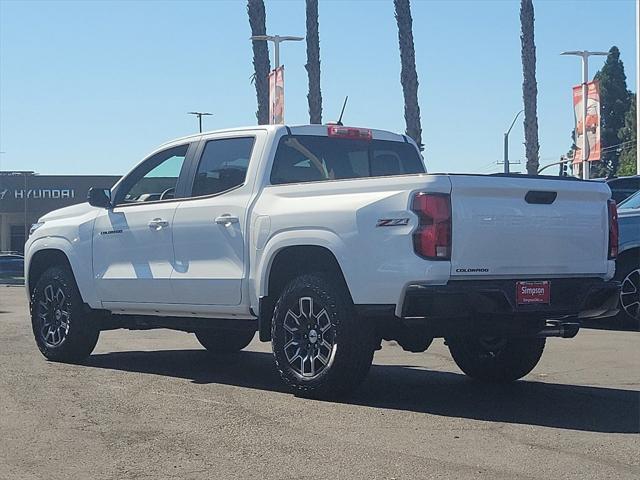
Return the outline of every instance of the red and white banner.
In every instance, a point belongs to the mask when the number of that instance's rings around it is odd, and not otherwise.
[[[588,161],[597,161],[601,159],[600,130],[600,109],[599,86],[597,81],[587,83],[587,104],[586,127],[587,151],[584,157]],[[583,113],[582,90],[582,85],[573,87],[573,100],[575,119],[575,143],[578,148],[575,154],[573,164],[583,162],[583,137],[585,130],[582,117]]]
[[[270,72],[269,77],[269,124],[284,124],[284,66],[280,66]]]

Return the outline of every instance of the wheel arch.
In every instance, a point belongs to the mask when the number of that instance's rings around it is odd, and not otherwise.
[[[351,298],[351,294],[341,265],[335,253],[325,245],[310,243],[290,245],[282,246],[273,252],[269,259],[268,266],[264,269],[260,286],[259,309],[258,322],[261,341],[270,341],[271,319],[274,306],[279,294],[286,285],[296,277],[305,273],[322,272],[334,278]]]
[[[66,267],[73,271],[71,264],[66,254],[61,250],[53,248],[43,248],[32,255],[30,260],[27,278],[27,284],[29,295],[31,295],[41,275],[51,266],[58,265]]]
[[[267,279],[266,292],[268,296],[279,294],[282,289],[288,282],[297,276],[304,273],[319,272],[335,275],[338,280],[344,283],[345,288],[349,291],[342,269],[334,253],[328,247],[317,245],[310,245],[301,245],[289,246],[282,248],[276,252],[271,261]]]
[[[275,259],[286,249],[293,247],[299,248],[304,247],[320,247],[329,252],[340,267],[344,278],[349,281],[352,268],[352,261],[347,253],[347,248],[342,239],[334,232],[328,229],[288,229],[274,233],[265,244],[263,248],[257,250],[250,277],[252,281],[251,288],[251,304],[256,305],[259,298],[268,295],[269,289],[269,280],[272,272]]]
[[[48,237],[44,240],[37,239],[29,248],[26,260],[27,264],[25,283],[29,297],[41,274],[49,267],[55,265],[63,265],[70,269],[83,302],[94,308],[101,308],[93,288],[92,264],[91,260],[82,262],[74,254],[72,246],[69,241],[64,238],[54,237]]]

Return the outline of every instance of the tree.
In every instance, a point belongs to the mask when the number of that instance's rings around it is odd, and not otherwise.
[[[636,112],[637,106],[637,94],[632,94],[630,107],[625,116],[625,124],[618,133],[619,140],[622,145],[622,151],[619,158],[617,176],[633,175],[636,174],[637,164],[637,116]]]
[[[412,20],[409,0],[394,0],[395,12],[395,17],[397,22],[400,54],[401,60],[401,84],[403,89],[404,101],[404,113],[406,125],[406,134],[409,136],[422,148],[420,110],[418,102],[418,80],[415,61],[415,54],[412,30]]]
[[[536,175],[539,167],[539,144],[538,135],[537,102],[536,61],[536,50],[534,38],[534,9],[532,0],[521,0],[520,12],[521,32],[521,51],[523,74],[524,131],[525,137],[526,166],[528,175]]]
[[[625,116],[631,105],[631,95],[627,88],[623,62],[620,59],[620,53],[618,47],[614,46],[610,50],[604,65],[600,71],[595,75],[595,79],[599,81],[600,87],[601,140],[602,160],[594,165],[594,176],[609,176],[617,174],[620,154],[620,150],[616,146],[621,142],[617,134],[625,125]]]
[[[268,46],[266,41],[253,41],[253,55],[254,77],[258,109],[256,115],[259,124],[269,124],[269,91],[268,76],[271,69],[270,64]],[[247,5],[247,9],[252,35],[266,35],[266,14],[263,0],[248,0]]]
[[[318,0],[306,0],[306,34],[307,64],[305,65],[308,75],[309,92],[307,96],[308,100],[310,121],[311,124],[322,124],[322,98],[320,86],[320,51],[318,25]]]

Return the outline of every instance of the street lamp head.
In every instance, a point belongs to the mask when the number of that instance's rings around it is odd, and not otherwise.
[[[304,40],[304,37],[294,36],[267,35],[254,35],[249,38],[254,41],[272,41],[278,43],[284,41],[299,41]]]
[[[277,37],[282,41],[300,41],[304,40],[304,37],[294,36],[275,36]]]
[[[584,50],[586,51],[569,51],[561,52],[560,55],[572,55],[584,57],[591,56],[595,55],[606,56],[610,53],[606,52],[596,51],[590,51]]]
[[[299,41],[304,40],[304,37],[294,36],[265,35],[254,35],[249,38],[254,41],[269,41],[273,42],[274,46],[274,59],[275,69],[280,67],[279,53],[280,43],[284,41]]]

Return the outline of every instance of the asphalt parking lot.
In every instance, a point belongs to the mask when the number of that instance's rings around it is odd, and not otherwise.
[[[506,386],[486,386],[466,379],[456,367],[440,339],[424,354],[411,354],[390,343],[376,354],[371,374],[356,395],[345,403],[302,400],[284,391],[273,366],[269,345],[254,341],[243,353],[217,358],[203,350],[192,335],[164,330],[140,332],[118,331],[104,332],[93,355],[83,366],[46,362],[32,340],[23,288],[0,286],[0,479],[91,479],[332,478],[338,479],[489,478],[495,479],[640,478],[640,332],[583,329],[575,340],[549,339],[543,360],[525,380]]]

